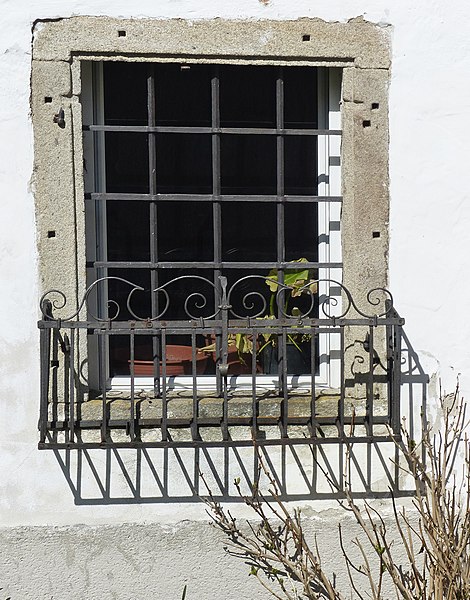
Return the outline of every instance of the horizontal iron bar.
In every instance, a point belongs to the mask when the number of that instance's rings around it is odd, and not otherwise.
[[[184,335],[193,332],[205,334],[211,331],[218,334],[223,326],[221,321],[203,318],[199,320],[171,321],[163,319],[153,321],[149,320],[109,321],[78,321],[42,320],[38,321],[38,328],[43,329],[57,329],[62,327],[78,329],[88,329],[110,334],[129,333],[131,330],[140,335],[150,335],[159,334],[163,329],[167,334],[178,333]],[[333,333],[342,327],[351,326],[402,326],[406,321],[400,317],[378,317],[377,319],[367,318],[349,319],[345,318],[327,319],[301,319],[303,329],[315,328],[315,333]],[[263,319],[252,318],[229,322],[228,333],[252,333],[253,329],[261,330],[265,333],[299,333],[298,318],[279,320],[272,319],[269,323]]]
[[[230,447],[274,446],[309,445],[336,444],[360,444],[365,443],[369,444],[384,443],[400,443],[400,437],[391,435],[389,436],[376,436],[340,437],[324,438],[320,437],[298,438],[262,439],[250,440],[231,440],[209,441],[198,440],[190,441],[173,441],[155,442],[147,441],[121,442],[113,441],[98,443],[83,442],[69,443],[47,442],[37,444],[39,449],[85,449],[89,450],[94,449],[147,448],[207,448]]]
[[[173,202],[180,201],[203,202],[239,202],[237,201],[250,202],[287,203],[339,203],[343,201],[343,196],[324,196],[302,195],[238,195],[190,194],[162,194],[164,193],[149,194],[110,193],[89,193],[85,194],[85,199],[101,201],[124,201]]]
[[[210,134],[253,135],[313,136],[330,135],[338,136],[342,135],[342,130],[293,128],[291,129],[279,128],[238,127],[171,126],[148,126],[144,125],[138,126],[116,125],[84,125],[83,131],[123,132],[136,133],[162,133],[185,134]]]
[[[387,415],[373,417],[372,422],[366,416],[357,416],[351,417],[344,417],[344,424],[349,425],[362,425],[366,422],[376,425],[388,425],[390,421]],[[192,417],[166,418],[166,427],[174,429],[188,429],[195,422]],[[223,416],[218,417],[198,417],[197,422],[198,427],[218,428],[222,425]],[[75,430],[85,430],[100,429],[102,425],[102,420],[78,420],[74,422]],[[253,417],[229,417],[226,425],[234,427],[253,427]],[[308,415],[287,418],[287,426],[307,426],[311,424],[312,418]],[[162,424],[161,418],[153,419],[136,419],[135,423],[141,428],[160,428]],[[257,416],[256,421],[258,426],[276,426],[280,424],[281,417],[273,417]],[[66,431],[70,426],[69,420],[63,421],[48,421],[47,426],[48,431]],[[315,418],[315,424],[319,427],[336,426],[338,421],[337,416]],[[126,429],[129,422],[126,418],[107,421],[108,429]]]
[[[105,267],[112,268],[158,269],[192,269],[196,268],[201,269],[242,269],[251,271],[257,269],[269,270],[272,269],[299,270],[299,263],[253,262],[224,262],[206,261],[190,262],[180,261],[176,262],[164,261],[153,262],[149,261],[95,261],[87,263],[87,268],[101,268]],[[302,262],[301,269],[336,268],[342,268],[343,262]]]

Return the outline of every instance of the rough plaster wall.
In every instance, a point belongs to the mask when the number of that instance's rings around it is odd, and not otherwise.
[[[391,208],[390,281],[398,307],[407,320],[407,331],[428,372],[442,371],[445,386],[452,387],[455,372],[462,371],[463,390],[468,390],[470,325],[457,319],[470,304],[470,288],[465,270],[469,249],[470,205],[467,198],[470,182],[468,165],[470,130],[470,88],[466,74],[470,72],[469,3],[457,0],[450,7],[436,0],[400,1],[377,0],[331,1],[241,0],[237,2],[186,0],[130,3],[126,0],[41,0],[34,3],[24,0],[4,2],[0,43],[0,277],[2,293],[0,297],[0,407],[1,440],[0,485],[0,521],[6,528],[0,546],[0,586],[12,585],[11,598],[68,598],[62,579],[73,578],[76,597],[84,597],[81,591],[88,582],[84,567],[87,560],[92,569],[88,586],[94,580],[99,590],[110,561],[118,561],[113,577],[123,574],[125,593],[121,596],[107,584],[101,598],[129,598],[136,585],[142,585],[141,598],[151,598],[140,565],[146,564],[159,586],[164,575],[195,567],[192,598],[231,598],[219,593],[224,581],[232,582],[235,598],[256,598],[254,590],[239,587],[247,582],[235,576],[233,564],[221,559],[218,548],[204,561],[190,553],[178,562],[182,546],[187,550],[194,541],[205,550],[215,548],[213,536],[206,527],[204,512],[196,505],[102,506],[76,506],[56,459],[51,453],[37,453],[38,339],[36,327],[38,279],[33,198],[29,183],[32,172],[32,130],[29,115],[29,97],[31,25],[35,19],[95,14],[121,17],[291,19],[304,16],[343,21],[362,15],[368,20],[393,25],[392,79],[390,89],[390,164]],[[184,518],[205,523],[201,525],[174,525],[179,545],[168,553],[168,533],[156,528],[152,559],[138,540],[130,540],[129,547],[142,549],[137,558],[118,559],[119,553],[111,552],[84,528],[86,543],[73,529],[55,530],[52,526],[82,523],[109,524],[108,535],[126,539],[120,524],[128,521],[175,523]],[[184,579],[173,576],[169,587],[156,598],[178,598]],[[87,543],[106,551],[94,562],[88,560]],[[67,565],[65,535],[79,558]],[[216,559],[224,565],[215,581],[211,579]],[[325,515],[331,521],[324,537],[330,538],[337,518]],[[28,527],[34,524],[51,526],[43,531]],[[211,582],[205,593],[197,582]],[[145,530],[130,526],[128,533]],[[156,565],[165,565],[160,573]]]
[[[44,527],[7,529],[0,530],[0,546],[2,550],[2,561],[0,565],[0,580],[4,595],[10,595],[13,600],[65,600],[72,597],[89,600],[180,600],[183,588],[187,585],[187,600],[266,600],[271,597],[253,577],[248,576],[250,567],[241,560],[227,555],[223,550],[224,539],[218,531],[205,524],[183,521],[176,527],[126,524],[114,527],[99,527],[79,526],[53,529]],[[338,586],[347,586],[342,554],[339,548],[337,526],[332,524],[338,516],[335,512],[322,519],[317,517],[308,522],[304,532],[311,540],[316,534],[325,572],[331,576],[335,575]],[[349,542],[361,533],[351,521],[343,518],[341,522],[349,555],[359,564],[361,560],[356,548]],[[396,544],[394,556],[400,557],[400,545]],[[377,565],[372,557],[371,564],[374,569]]]

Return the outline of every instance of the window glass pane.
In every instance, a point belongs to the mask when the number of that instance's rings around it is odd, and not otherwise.
[[[284,124],[285,128],[318,128],[317,107],[317,69],[309,67],[297,67],[293,68],[284,68]]]
[[[222,204],[222,260],[232,262],[275,261],[277,253],[276,205],[267,203],[239,202],[227,203]]]
[[[208,202],[175,202],[160,202],[157,211],[158,237],[158,252],[159,260],[176,262],[181,261],[211,261],[213,257],[213,227],[212,204]]]
[[[221,186],[222,194],[241,194],[245,195],[276,194],[276,136],[258,135],[221,135]]]
[[[301,258],[305,258],[311,262],[315,262],[318,260],[317,219],[317,203],[287,203],[285,207],[285,249],[287,261],[297,260]]]
[[[223,66],[220,70],[220,118],[222,127],[257,127],[272,128],[276,126],[276,76],[279,69],[271,67]]]
[[[157,143],[157,192],[162,193],[191,193],[208,194],[212,193],[212,144],[210,135],[188,134],[160,134],[156,137]]]
[[[316,137],[310,136],[287,136],[284,143],[285,159],[285,194],[290,195],[316,195],[317,191],[317,141]]]
[[[149,206],[149,202],[129,201],[116,201],[108,200],[106,204],[107,246],[107,257],[109,261],[150,261],[150,256]]]
[[[278,177],[283,176],[285,195],[316,195],[323,171],[318,171],[318,151],[324,140],[311,136],[284,136],[284,164],[277,164],[277,136],[263,134],[220,134],[220,157],[219,172],[222,195],[246,196],[234,202],[221,201],[220,221],[214,222],[213,191],[212,134],[204,133],[85,132],[86,169],[92,174],[94,163],[98,165],[97,172],[86,178],[86,189],[111,193],[149,194],[151,177],[155,173],[158,194],[205,194],[204,201],[183,199],[155,199],[157,260],[167,262],[166,268],[107,269],[109,275],[121,277],[145,288],[131,296],[131,307],[139,318],[154,317],[166,308],[163,318],[169,321],[212,316],[220,299],[213,294],[214,268],[205,268],[214,261],[214,237],[221,238],[221,260],[229,267],[223,270],[230,286],[237,285],[229,302],[240,315],[269,316],[271,293],[265,281],[272,268],[254,268],[255,263],[276,263],[282,255],[289,262],[303,257],[312,262],[318,261],[318,204],[309,202],[286,202],[283,209],[284,218],[278,222],[278,203],[250,201],[250,196],[276,195]],[[153,72],[156,125],[175,127],[210,127],[212,123],[211,80],[218,72],[220,124],[223,128],[276,128],[276,81],[283,73],[283,127],[312,129],[319,126],[318,114],[327,110],[327,98],[318,105],[317,76],[322,70],[312,67],[291,67],[131,63],[103,62],[104,124],[109,125],[148,125],[148,80]],[[108,261],[150,262],[152,203],[145,201],[109,200],[99,206],[104,210],[96,216],[99,225],[106,218],[107,240],[98,239],[102,231],[98,226],[96,245],[106,243]],[[131,287],[126,282],[112,280],[106,285],[109,293],[101,293],[101,316],[115,317],[115,305],[106,306],[107,299],[119,302],[119,320],[135,319],[126,305]],[[129,336],[109,336],[111,374],[129,374]],[[135,335],[136,360],[151,361],[153,356],[158,356],[150,336]],[[191,346],[191,337],[174,328],[167,338],[167,345]],[[311,297],[306,294],[289,300],[288,309],[308,310]],[[214,334],[198,335],[195,343],[198,348],[214,341]],[[156,140],[156,161],[149,165],[149,135]],[[258,356],[258,372],[277,372],[264,364],[264,357]],[[93,112],[100,115],[102,98],[99,87]],[[165,285],[169,304],[164,293],[152,294],[152,287]],[[215,373],[215,363],[211,356],[204,373]],[[282,227],[285,249],[278,251],[278,235]],[[95,202],[89,201],[87,210],[94,210]],[[190,268],[177,266],[181,262],[190,263]],[[187,276],[207,277],[208,282]],[[256,279],[244,279],[251,274],[259,275]],[[94,223],[94,212],[86,218]]]
[[[211,126],[211,66],[201,65],[159,64],[155,66],[156,121],[158,126]]]
[[[148,121],[147,98],[147,77],[148,65],[141,63],[111,62],[103,62],[104,82],[104,109],[106,125],[146,125]]]
[[[106,191],[120,193],[149,193],[148,138],[147,134],[122,132],[105,132],[105,141],[106,179]]]

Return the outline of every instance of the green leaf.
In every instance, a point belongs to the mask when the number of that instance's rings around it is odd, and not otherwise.
[[[309,284],[309,289],[311,293],[317,293],[318,289],[318,285],[316,281],[313,281],[311,271],[307,268],[298,268],[300,269],[287,270],[284,274],[284,284],[287,286],[292,288],[291,296],[294,297],[301,295],[302,292],[307,291],[303,288]],[[266,283],[273,295],[278,291],[278,273],[277,269],[272,269],[269,273]],[[298,263],[300,264],[309,262],[303,257],[298,259],[290,261],[290,263]]]

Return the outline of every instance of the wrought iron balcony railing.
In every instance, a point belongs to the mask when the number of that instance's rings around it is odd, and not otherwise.
[[[225,276],[213,281],[198,275],[186,275],[169,280],[151,293],[158,297],[158,315],[143,317],[145,289],[119,277],[107,277],[93,282],[72,314],[66,314],[66,295],[54,289],[41,298],[40,342],[41,354],[40,448],[161,447],[240,446],[256,443],[270,445],[331,443],[352,439],[359,441],[390,440],[390,432],[398,435],[400,422],[400,363],[403,320],[394,309],[391,294],[382,288],[369,291],[364,300],[371,312],[361,309],[345,286],[335,281],[305,281],[293,286],[261,275],[247,275],[228,285]]]

